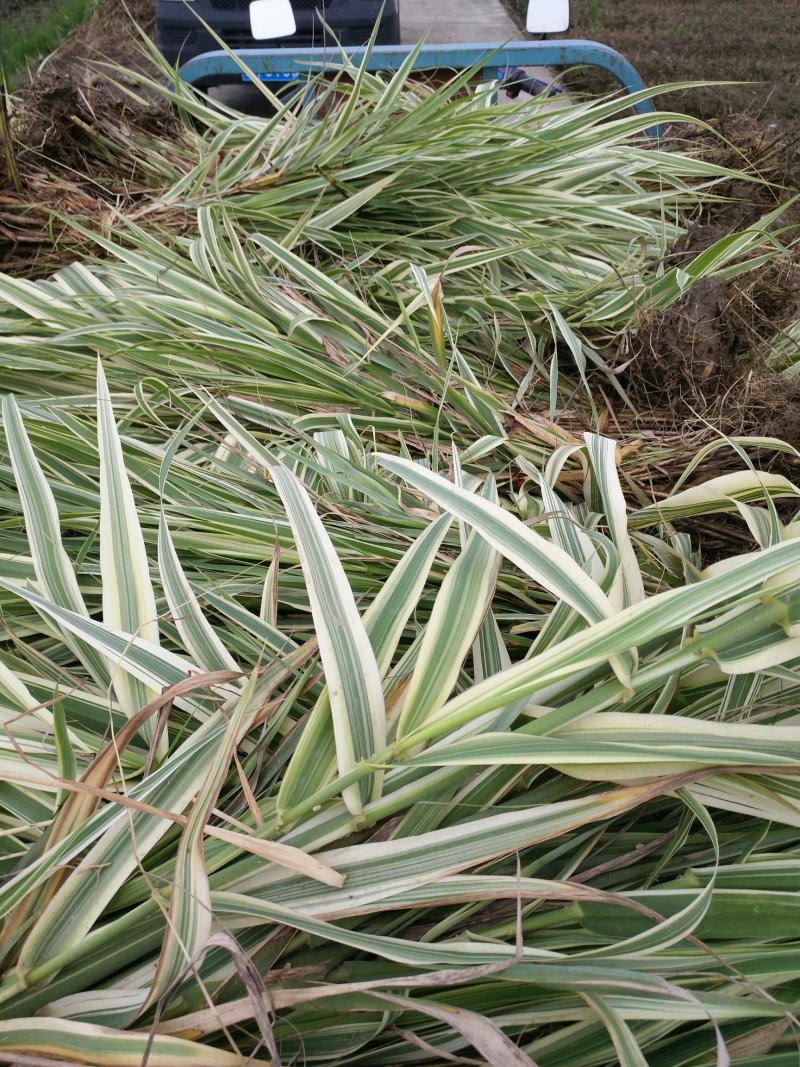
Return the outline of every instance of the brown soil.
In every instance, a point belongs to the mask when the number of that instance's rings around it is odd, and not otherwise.
[[[43,66],[44,72],[50,76],[70,79],[81,84],[98,80],[91,64],[104,61],[138,69],[146,62],[142,48],[142,34],[153,36],[155,4],[150,0],[112,0],[98,5],[89,21],[71,33]]]
[[[42,66],[38,76],[15,94],[9,122],[12,164],[0,150],[0,270],[38,276],[77,254],[84,240],[68,222],[75,217],[102,224],[117,209],[128,209],[146,194],[150,180],[132,157],[127,163],[121,147],[177,126],[177,119],[170,107],[157,96],[133,98],[125,89],[125,74],[121,74],[117,88],[110,79],[108,63],[147,71],[148,61],[139,30],[152,31],[153,5],[147,0],[133,0],[127,10],[117,1],[99,5],[88,23],[74,30]]]
[[[571,0],[571,25],[566,38],[598,40],[616,49],[633,63],[648,86],[690,81],[738,82],[709,88],[690,88],[663,98],[662,105],[704,119],[719,119],[726,115],[745,113],[767,125],[773,124],[800,153],[800,67],[797,50],[800,39],[800,5],[794,0],[760,0],[756,3],[737,0]],[[527,7],[527,0],[505,0],[518,17]],[[605,87],[615,88],[610,80]]]
[[[626,384],[639,410],[668,410],[685,423],[702,418],[727,433],[776,436],[800,447],[800,384],[773,373],[765,360],[768,341],[800,317],[800,248],[794,243],[800,219],[800,205],[791,202],[772,228],[788,248],[786,254],[764,267],[731,279],[708,278],[697,281],[679,304],[664,314],[645,314],[625,347]],[[742,116],[713,123],[725,141],[698,129],[682,136],[695,153],[727,166],[740,167],[745,159],[748,170],[770,184],[760,185],[733,179],[717,190],[722,198],[709,201],[673,251],[668,265],[683,266],[717,241],[743,228],[757,225],[766,214],[790,200],[800,177],[800,164],[787,140],[776,131]]]

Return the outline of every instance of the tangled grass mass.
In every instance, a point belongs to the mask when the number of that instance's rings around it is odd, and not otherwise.
[[[670,264],[671,249],[727,181],[763,181],[669,144],[647,144],[644,120],[615,98],[550,110],[529,103],[498,109],[467,74],[435,86],[344,69],[318,85],[317,101],[279,100],[271,118],[245,117],[142,75],[117,87],[131,99],[169,101],[181,123],[144,138],[97,117],[98,211],[65,220],[61,247],[0,278],[3,452],[0,456],[0,717],[0,912],[3,916],[0,1033],[1,1062],[226,1067],[260,1064],[696,1067],[711,1064],[796,1066],[800,1039],[800,783],[800,531],[795,446],[771,436],[643,432],[629,387],[637,372],[630,339],[709,278],[733,284],[792,260],[779,202],[762,219]],[[792,375],[795,325],[764,341],[764,373]]]

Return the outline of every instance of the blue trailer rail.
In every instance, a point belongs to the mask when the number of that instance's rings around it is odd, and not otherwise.
[[[337,68],[345,59],[372,72],[395,72],[414,54],[410,69],[418,71],[461,70],[482,66],[485,81],[498,80],[504,70],[515,67],[538,66],[556,67],[589,66],[601,69],[611,74],[626,93],[633,96],[632,109],[639,114],[651,114],[655,110],[650,99],[637,95],[646,90],[643,81],[631,63],[610,47],[592,41],[574,40],[526,41],[506,44],[486,43],[447,45],[383,45],[366,48],[271,48],[237,49],[236,55],[259,80],[278,82],[303,79],[313,72]],[[241,76],[241,68],[230,53],[220,50],[202,54],[187,61],[179,70],[181,80],[194,84],[224,77],[235,80]],[[656,123],[647,130],[651,136],[662,137],[663,130]]]

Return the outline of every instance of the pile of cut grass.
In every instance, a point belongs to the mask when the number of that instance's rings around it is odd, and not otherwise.
[[[174,98],[187,118],[180,137],[134,149],[144,172],[171,171],[154,197],[92,239],[102,251],[38,281],[0,275],[0,356],[4,369],[0,600],[7,637],[0,648],[2,947],[0,1054],[95,1064],[334,1064],[697,1065],[734,1059],[781,1067],[797,1052],[800,720],[798,716],[800,489],[749,457],[798,455],[789,444],[762,438],[703,442],[665,494],[651,480],[675,452],[628,438],[620,447],[596,426],[619,387],[613,354],[643,308],[669,307],[703,277],[734,277],[783,253],[770,218],[669,271],[662,260],[693,212],[730,170],[644,144],[641,122],[612,101],[555,111],[488,108],[489,91],[467,92],[464,78],[434,90],[360,73],[329,90],[325,123],[298,101],[265,121],[213,110],[183,89]],[[719,515],[736,517],[753,546],[707,567],[690,530]],[[570,395],[586,432],[554,422]],[[703,480],[724,451],[734,453],[738,470]]]

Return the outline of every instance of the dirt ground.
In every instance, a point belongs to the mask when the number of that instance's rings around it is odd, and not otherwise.
[[[73,31],[59,49],[43,64],[43,71],[54,76],[74,77],[81,81],[80,72],[86,68],[86,61],[98,60],[118,63],[122,65],[139,67],[143,61],[141,41],[136,26],[152,37],[154,25],[155,9],[154,0],[127,0],[124,5],[117,0],[101,0],[89,22]]]
[[[795,0],[674,0],[571,0],[571,26],[565,37],[595,39],[616,49],[632,62],[648,86],[685,81],[737,81],[748,83],[686,90],[668,96],[667,105],[703,119],[721,119],[727,115],[745,113],[769,126],[773,123],[800,152],[800,4]],[[527,0],[505,0],[518,17],[527,7]]]
[[[790,202],[779,221],[785,244],[794,246],[788,253],[765,268],[731,279],[705,278],[696,283],[681,304],[663,314],[643,317],[629,347],[635,358],[627,385],[635,400],[652,407],[663,407],[690,421],[698,412],[728,433],[774,435],[800,444],[800,385],[768,372],[764,357],[768,341],[800,317],[800,250],[796,243],[800,228],[800,204]],[[706,248],[735,231],[756,224],[781,202],[790,201],[800,182],[800,163],[793,147],[779,131],[745,115],[712,118],[711,123],[730,143],[720,142],[699,127],[682,134],[685,147],[733,169],[747,159],[750,170],[772,184],[760,185],[732,178],[719,188],[720,201],[708,203],[672,251],[669,266],[683,266]]]
[[[147,64],[140,30],[152,34],[154,11],[152,0],[129,0],[127,7],[117,0],[100,0],[88,22],[72,31],[59,48],[40,64],[33,80],[19,87],[12,96],[5,125],[10,127],[10,137],[3,136],[3,108],[0,112],[0,270],[35,276],[43,275],[76,255],[82,239],[69,227],[69,216],[100,223],[111,205],[128,206],[145,191],[141,176],[124,167],[124,153],[104,153],[102,138],[106,136],[115,143],[167,128],[178,120],[163,101],[140,107],[114,88],[99,66],[108,62],[139,69]]]

